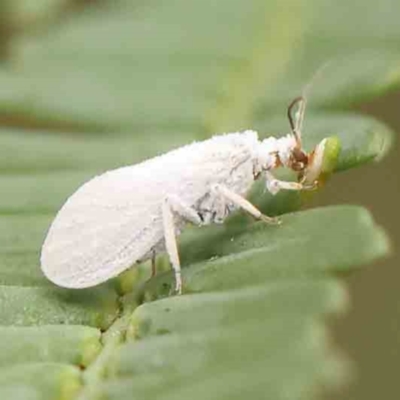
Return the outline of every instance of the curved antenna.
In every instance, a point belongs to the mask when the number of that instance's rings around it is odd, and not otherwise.
[[[321,76],[324,71],[328,67],[333,63],[334,59],[332,58],[320,65],[317,69],[313,74],[308,82],[304,87],[302,92],[302,96],[306,98],[307,97],[318,78]]]
[[[327,67],[332,63],[332,59],[322,64],[319,68],[318,68],[304,88],[303,87],[302,95],[297,97],[290,103],[288,107],[287,114],[292,132],[296,140],[297,146],[298,148],[302,148],[301,133],[304,117],[306,106],[306,98],[312,87],[317,79]],[[294,111],[297,105],[298,109]]]
[[[298,148],[301,148],[301,130],[305,112],[306,104],[306,100],[304,96],[299,96],[294,99],[288,106],[287,114],[291,130],[296,140]],[[298,107],[296,111],[296,107]]]

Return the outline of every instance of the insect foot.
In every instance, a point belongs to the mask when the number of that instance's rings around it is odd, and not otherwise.
[[[313,191],[317,190],[319,186],[319,182],[317,181],[312,182],[314,183],[308,184],[303,184],[303,190]]]
[[[273,225],[281,225],[282,223],[281,219],[277,217],[269,217],[263,214],[260,214],[262,215],[258,218],[262,221],[268,224]]]
[[[179,271],[175,271],[175,283],[174,294],[181,295],[182,293],[182,281],[181,272]]]

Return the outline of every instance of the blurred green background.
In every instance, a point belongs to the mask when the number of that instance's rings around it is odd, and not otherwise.
[[[393,243],[393,255],[389,258],[344,278],[348,283],[352,305],[347,315],[332,322],[333,339],[354,362],[357,377],[340,392],[333,394],[331,398],[370,400],[379,398],[396,399],[400,397],[400,386],[398,376],[400,369],[400,274],[398,267],[400,257],[396,251],[400,240],[400,229],[397,208],[400,201],[399,177],[400,169],[399,147],[396,142],[389,155],[379,163],[336,175],[316,199],[313,205],[342,204],[363,204],[370,210],[376,219],[389,233]],[[307,10],[317,9],[311,16],[310,25],[318,28],[319,11],[325,15],[324,24],[329,20],[325,14],[329,14],[330,7],[335,10],[337,19],[330,21],[341,32],[341,16],[351,15],[354,20],[354,38],[361,50],[366,50],[365,71],[361,62],[351,71],[355,81],[360,74],[360,82],[368,81],[369,51],[378,49],[380,42],[387,53],[389,48],[396,55],[400,50],[400,15],[390,7],[396,2],[324,2],[324,6],[319,9],[316,2],[302,2]],[[57,31],[69,19],[78,19],[87,6],[95,6],[100,2],[84,0],[58,1],[45,0],[36,2],[0,2],[0,52],[4,60],[19,62],[13,51],[16,41]],[[80,126],[79,99],[73,99],[78,103],[77,110],[68,109],[61,121],[48,121],[40,108],[37,114],[23,111],[25,106],[14,99],[14,90],[11,85],[10,93],[1,99],[5,106],[0,118],[0,123],[5,126],[30,127],[55,127],[59,129]],[[369,101],[352,98],[352,92],[346,80],[341,95],[352,109],[376,117],[391,126],[396,132],[400,132],[400,95],[393,86],[391,93]],[[275,106],[284,113],[284,105],[292,93],[296,93],[321,63],[330,57],[329,43],[321,39],[314,49],[306,49],[301,55],[301,60],[310,58],[307,71],[298,75],[294,81],[281,82],[280,92],[265,100],[270,108]],[[324,87],[329,93],[329,75],[324,77],[324,85],[313,88],[310,97],[324,102]],[[208,117],[208,128],[218,125],[221,129],[235,125],[236,121],[226,121],[222,115],[217,124],[212,113]],[[363,34],[364,11],[368,16],[370,33],[377,36],[373,48]],[[274,73],[285,64],[284,60],[271,66],[271,77],[265,81],[267,88],[274,80]],[[294,1],[285,3],[287,7],[293,7],[293,25],[296,30],[298,4]],[[372,82],[369,97],[377,94],[384,85],[378,80],[375,88]],[[107,102],[107,86],[98,92],[98,100]],[[400,64],[394,57],[393,81],[399,73]],[[170,147],[176,139],[171,134],[171,140],[165,135],[166,147]],[[150,4],[143,1],[137,1],[138,12]],[[289,35],[276,40],[283,42],[294,39]],[[231,104],[231,111],[240,108],[241,104]],[[282,55],[277,47],[270,56]],[[68,118],[68,111],[77,120],[72,123]],[[327,105],[335,107],[335,98],[331,103],[328,95]],[[139,41],[146,48],[146,37],[141,37]],[[319,54],[314,60],[307,52]],[[89,113],[89,126],[93,121],[93,114]],[[62,100],[53,107],[63,108]],[[238,119],[239,128],[246,118]],[[229,17],[220,23],[229,24]],[[65,102],[73,101],[66,94]],[[0,83],[4,83],[9,81],[6,76]],[[95,132],[96,126],[91,125],[91,131]],[[337,42],[345,46],[346,36],[342,42]],[[166,98],[160,104],[169,104]],[[125,117],[124,110],[117,110]],[[207,31],[207,20],[203,28]],[[183,123],[182,132],[187,128]],[[264,48],[268,52],[268,42]],[[145,120],[147,115],[139,115]],[[189,119],[197,117],[189,114]],[[292,54],[286,54],[289,60]],[[335,69],[335,63],[329,70]],[[249,94],[244,90],[244,97]],[[82,73],[83,84],[85,79]]]

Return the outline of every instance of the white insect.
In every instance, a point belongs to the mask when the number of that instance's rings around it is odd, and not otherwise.
[[[306,103],[304,97],[297,97],[290,105],[287,111],[292,133],[280,138],[271,137],[260,141],[256,132],[251,130],[217,136],[205,141],[192,143],[136,165],[124,167],[104,173],[83,184],[65,203],[52,223],[42,248],[41,267],[48,279],[60,286],[70,288],[82,288],[94,286],[116,276],[137,262],[152,259],[154,272],[155,253],[166,250],[175,273],[175,289],[178,294],[182,291],[181,269],[176,240],[176,236],[187,221],[199,225],[222,222],[234,209],[241,208],[257,219],[270,223],[278,223],[277,219],[264,215],[244,197],[257,178],[265,177],[267,189],[275,195],[281,189],[294,190],[311,189],[315,187],[321,170],[325,139],[309,154],[302,149],[301,129]],[[282,166],[298,172],[299,182],[286,182],[275,179],[271,171]]]

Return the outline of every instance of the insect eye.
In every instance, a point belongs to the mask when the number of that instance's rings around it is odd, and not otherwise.
[[[290,167],[295,171],[298,172],[302,171],[307,167],[309,160],[309,158],[307,154],[303,151],[301,149],[295,148],[292,152],[291,159],[291,163]]]
[[[296,163],[303,166],[303,169],[308,163],[308,156],[303,150],[296,148],[295,148],[292,153],[295,163]]]

